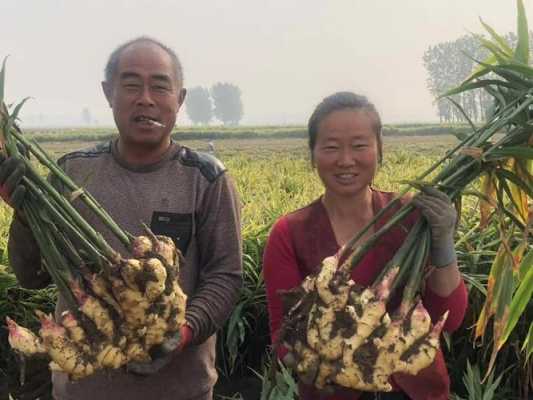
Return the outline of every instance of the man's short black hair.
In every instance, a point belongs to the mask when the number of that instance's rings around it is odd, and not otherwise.
[[[105,81],[112,82],[118,67],[119,60],[122,53],[125,49],[131,45],[144,42],[153,44],[160,47],[162,49],[170,56],[174,65],[176,77],[179,84],[183,87],[183,72],[181,63],[176,53],[169,47],[157,40],[147,36],[141,36],[124,43],[117,47],[110,55],[104,71],[105,75]]]

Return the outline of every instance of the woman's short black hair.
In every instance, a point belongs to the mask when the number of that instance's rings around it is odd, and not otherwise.
[[[374,105],[364,96],[350,92],[344,91],[335,93],[323,99],[315,108],[308,122],[309,147],[312,154],[316,143],[318,131],[318,127],[321,121],[333,112],[348,109],[367,111],[372,117],[378,145],[378,160],[380,164],[382,160],[382,125],[380,116]]]

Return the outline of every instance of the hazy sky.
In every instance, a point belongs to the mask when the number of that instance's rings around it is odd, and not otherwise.
[[[104,65],[110,52],[122,42],[140,35],[149,35],[162,41],[177,51],[184,66],[186,86],[209,86],[218,81],[229,81],[241,87],[245,110],[244,124],[305,123],[315,104],[323,97],[337,90],[350,90],[366,94],[377,106],[385,123],[437,120],[432,100],[426,88],[426,74],[422,60],[423,52],[431,45],[456,38],[469,32],[481,32],[479,15],[500,32],[515,31],[515,0],[190,0],[0,0],[0,58],[8,55],[7,98],[13,102],[29,95],[34,98],[25,108],[23,118],[44,114],[50,120],[80,118],[82,109],[87,106],[95,118],[105,124],[112,124],[111,115],[100,89]],[[533,0],[524,0],[529,19],[533,22]],[[189,123],[182,108],[179,123]]]

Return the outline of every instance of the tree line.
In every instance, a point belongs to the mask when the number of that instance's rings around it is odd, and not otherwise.
[[[478,61],[483,61],[489,56],[488,51],[480,46],[479,41],[474,35],[465,35],[453,41],[442,42],[428,48],[423,55],[423,62],[428,74],[427,86],[431,94],[436,98],[448,90],[459,85],[465,79],[469,76]],[[457,95],[452,97],[463,109],[470,119],[474,121],[483,121],[490,111],[492,103],[491,97],[485,90],[475,90]],[[437,110],[440,122],[451,123],[467,121],[464,116],[450,101],[443,99],[437,101]],[[513,49],[517,39],[515,33],[509,33],[504,38]],[[533,32],[530,32],[530,40],[533,44]],[[490,79],[498,79],[496,76]]]
[[[187,115],[193,124],[207,124],[215,118],[222,122],[225,125],[238,125],[244,114],[240,88],[232,83],[215,83],[210,89],[200,86],[198,86],[188,89],[185,103]]]

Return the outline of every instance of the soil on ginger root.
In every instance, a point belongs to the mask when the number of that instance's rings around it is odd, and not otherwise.
[[[353,359],[354,363],[358,364],[363,375],[363,378],[366,383],[373,383],[373,374],[376,360],[379,355],[379,350],[373,342],[373,338],[382,338],[386,334],[387,330],[386,325],[382,323],[372,332],[367,341],[356,350],[353,355]]]
[[[348,338],[352,336],[356,333],[357,329],[357,321],[355,321],[345,309],[335,312],[335,317],[332,328],[330,334],[330,339],[332,339],[339,334],[341,334],[343,338]]]
[[[373,383],[373,373],[376,361],[379,354],[377,347],[372,343],[365,343],[357,349],[353,355],[353,362],[358,365],[360,369],[363,376],[363,380],[367,383]]]

